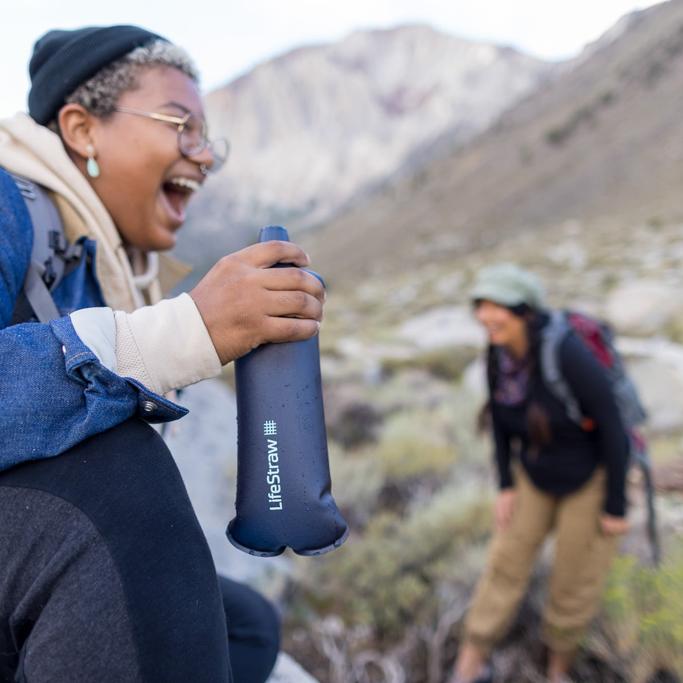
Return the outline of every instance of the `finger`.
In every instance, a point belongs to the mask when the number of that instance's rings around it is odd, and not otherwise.
[[[307,293],[322,302],[325,298],[325,288],[319,279],[313,275],[299,268],[274,268],[263,271],[260,275],[265,288],[273,291],[288,291],[299,290]]]
[[[507,517],[508,523],[511,523],[515,516],[515,511],[516,507],[514,499],[508,508],[507,513]]]
[[[275,317],[270,317],[266,325],[266,337],[268,341],[277,343],[291,341],[300,341],[308,339],[316,335],[319,331],[320,323],[315,320]]]
[[[319,299],[303,291],[298,290],[294,291],[285,291],[271,292],[270,300],[268,302],[266,311],[267,315],[278,317],[293,317],[318,321],[322,320],[323,307]]]
[[[611,525],[607,522],[603,521],[601,525],[601,530],[604,536],[610,536],[614,535],[614,530]]]
[[[496,523],[496,527],[500,530],[504,529],[505,527],[505,516],[503,511],[501,510],[496,510],[495,519]]]
[[[307,254],[299,247],[295,244],[290,242],[276,241],[270,241],[253,245],[239,252],[242,258],[255,267],[262,268],[268,268],[277,263],[289,263],[301,267],[305,267],[310,265],[310,260]]]

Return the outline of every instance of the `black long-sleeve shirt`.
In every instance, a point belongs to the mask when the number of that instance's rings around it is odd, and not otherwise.
[[[547,387],[537,373],[530,379],[526,401],[513,407],[491,400],[495,452],[501,488],[512,487],[513,481],[510,465],[513,441],[518,441],[520,460],[533,483],[540,489],[554,495],[568,494],[580,488],[592,475],[598,465],[603,464],[607,472],[607,488],[604,508],[607,513],[623,517],[626,508],[625,483],[628,460],[628,440],[612,390],[603,367],[575,334],[569,334],[558,348],[560,368],[563,376],[579,403],[583,415],[592,419],[596,425],[595,431],[586,431],[569,418],[564,406]],[[537,449],[531,448],[526,413],[530,401],[536,401],[547,412],[551,429],[551,442]]]

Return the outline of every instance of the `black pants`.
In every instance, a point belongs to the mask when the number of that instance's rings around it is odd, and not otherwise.
[[[263,683],[273,667],[279,646],[279,623],[273,608],[253,590],[222,577],[217,578],[211,555],[174,462],[162,439],[144,422],[132,420],[84,442],[59,457],[27,463],[0,474],[0,681],[31,683],[84,683],[92,681],[119,683]]]

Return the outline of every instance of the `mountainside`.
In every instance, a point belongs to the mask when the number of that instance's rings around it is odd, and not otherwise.
[[[575,219],[597,225],[603,222],[626,224],[671,222],[683,215],[683,128],[680,115],[683,98],[683,2],[676,0],[631,15],[568,69],[504,114],[495,126],[461,148],[424,167],[418,174],[391,183],[317,232],[306,241],[317,268],[341,282],[370,272],[383,272],[444,258],[495,242],[517,231],[546,228]]]
[[[355,32],[339,43],[298,49],[261,65],[205,98],[212,135],[229,137],[232,156],[223,171],[210,181],[190,213],[194,236],[181,241],[186,252],[198,249],[196,234],[209,235],[214,247],[243,239],[246,229],[250,240],[258,226],[269,222],[284,221],[295,230],[328,217],[357,193],[389,177],[401,167],[420,162],[432,152],[434,141],[447,134],[448,144],[455,145],[487,127],[506,107],[537,86],[550,71],[550,65],[509,48],[470,42],[438,32],[426,26],[408,26],[392,29]]]

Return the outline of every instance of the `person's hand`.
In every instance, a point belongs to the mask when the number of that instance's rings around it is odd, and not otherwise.
[[[621,535],[627,532],[629,528],[628,520],[624,517],[613,516],[607,513],[602,513],[600,520],[600,526],[604,535],[610,536]]]
[[[512,488],[502,490],[498,494],[495,503],[495,522],[498,530],[504,530],[510,525],[514,510],[516,498],[516,491]]]
[[[222,364],[240,357],[263,343],[305,340],[318,333],[322,312],[322,303],[325,296],[323,284],[314,276],[300,268],[310,265],[308,257],[297,245],[288,242],[271,241],[253,245],[220,259],[190,293],[202,317]],[[299,267],[269,268],[276,263],[288,263]]]

